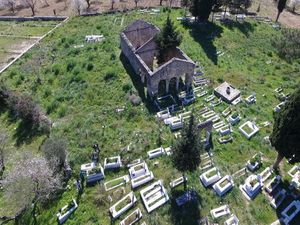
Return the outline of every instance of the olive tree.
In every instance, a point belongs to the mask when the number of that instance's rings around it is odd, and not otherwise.
[[[60,178],[54,175],[54,173],[49,166],[46,159],[41,156],[36,156],[29,152],[24,152],[15,156],[12,167],[4,179],[2,183],[4,192],[4,196],[6,200],[6,204],[8,208],[17,214],[20,212],[24,212],[28,210],[33,204],[32,211],[32,215],[35,219],[36,211],[36,207],[39,202],[45,201],[53,197],[56,192],[61,189],[61,185]]]
[[[33,16],[35,16],[36,10],[36,6],[38,1],[36,0],[21,0],[21,5],[23,5],[25,7],[29,7],[31,9],[32,15]]]
[[[0,6],[5,7],[3,8],[7,8],[13,13],[15,13],[16,5],[17,5],[17,1],[15,0],[0,0]]]
[[[67,153],[66,141],[62,138],[61,138],[54,136],[50,137],[45,141],[41,147],[42,150],[47,160],[50,167],[55,173],[59,173],[64,166],[66,161]]]

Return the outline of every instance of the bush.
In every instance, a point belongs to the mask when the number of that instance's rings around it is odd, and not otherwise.
[[[40,116],[40,112],[38,107],[31,97],[27,95],[22,96],[14,93],[10,95],[8,99],[8,103],[9,107],[15,115],[16,116],[26,122],[38,125],[39,124]]]
[[[54,75],[58,75],[60,73],[61,67],[59,64],[53,64],[52,69],[52,73],[53,71]]]
[[[113,80],[117,78],[117,75],[115,71],[111,70],[105,74],[104,79],[106,81],[108,81]]]
[[[129,92],[132,88],[132,85],[129,83],[123,85],[122,89],[125,93]]]
[[[93,70],[94,66],[92,63],[88,63],[87,67],[87,71],[89,71]]]
[[[290,62],[291,60],[300,58],[300,31],[295,29],[283,29],[282,31],[282,35],[281,37],[274,40],[274,44],[276,47],[278,51],[279,56]]]
[[[131,103],[135,106],[142,104],[141,103],[141,98],[140,97],[135,95],[136,94],[133,94],[128,97],[128,98]]]
[[[67,72],[69,72],[73,70],[76,65],[76,62],[73,60],[69,60],[67,63]]]

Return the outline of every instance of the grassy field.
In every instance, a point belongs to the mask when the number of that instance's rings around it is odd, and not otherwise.
[[[161,27],[167,16],[167,12],[156,15],[134,13],[120,14],[72,19],[46,38],[0,77],[10,88],[33,96],[45,111],[55,122],[52,133],[68,138],[69,158],[76,178],[81,164],[89,162],[90,154],[92,150],[91,145],[95,142],[99,143],[101,150],[101,163],[105,157],[121,155],[123,159],[147,158],[146,152],[157,147],[158,129],[162,129],[163,146],[170,146],[174,137],[167,127],[158,124],[146,101],[140,106],[133,107],[128,100],[130,88],[135,92],[136,79],[131,79],[132,72],[126,61],[120,56],[119,35],[122,29],[135,19],[142,18]],[[279,103],[273,90],[281,85],[286,93],[291,92],[300,80],[300,62],[288,63],[278,57],[271,41],[281,33],[269,25],[256,23],[250,20],[243,23],[233,22],[227,25],[218,23],[203,25],[183,25],[176,21],[179,30],[184,36],[181,47],[194,61],[198,61],[205,67],[205,74],[213,84],[207,89],[211,92],[215,86],[226,80],[241,90],[244,97],[256,92],[257,103],[251,106],[241,103],[234,108],[242,115],[241,124],[249,119],[259,124],[265,121],[272,121],[273,107]],[[146,160],[156,179],[162,179],[171,199],[171,203],[166,205],[150,214],[146,212],[139,195],[140,188],[134,193],[138,199],[138,206],[142,211],[144,221],[151,225],[158,224],[196,224],[199,217],[209,215],[210,210],[226,203],[230,205],[231,210],[240,220],[240,224],[252,224],[263,225],[272,223],[277,217],[276,212],[271,208],[265,195],[261,194],[252,202],[247,202],[237,187],[246,177],[236,180],[234,190],[223,198],[219,198],[212,190],[204,188],[199,181],[200,170],[188,175],[188,185],[198,191],[199,202],[182,208],[177,207],[173,198],[183,192],[181,187],[171,192],[168,183],[180,175],[173,167],[168,156],[154,161]],[[273,163],[276,153],[263,138],[270,134],[272,127],[262,128],[258,134],[249,141],[234,126],[234,143],[219,145],[216,140],[219,134],[214,134],[214,161],[221,171],[222,175],[231,174],[244,166],[247,161],[256,153],[260,151],[264,154],[263,166],[260,171]],[[120,220],[111,222],[108,211],[110,204],[105,200],[107,195],[100,186],[86,188],[80,199],[79,207],[65,224],[118,224]],[[30,149],[39,154],[38,148],[44,137],[25,137],[17,132],[18,123],[9,121],[7,112],[3,112],[0,118],[11,137],[10,141],[11,151],[22,149]],[[56,214],[59,208],[65,205],[76,193],[72,178],[69,183],[70,189],[64,193],[60,199],[38,210],[38,224],[56,224]],[[105,38],[104,42],[88,44],[84,42],[84,36],[91,34],[103,34]],[[106,173],[106,181],[129,173],[125,168],[119,171]],[[173,20],[178,16],[183,15],[183,11],[177,10],[169,14]],[[22,224],[33,224],[32,218],[28,215],[23,219]],[[226,108],[225,102],[213,110],[220,113]],[[115,203],[122,194],[109,192]],[[204,101],[199,98],[196,103],[188,108],[199,107]],[[126,153],[120,150],[131,143],[131,151]],[[123,113],[116,113],[115,108],[126,107]],[[284,162],[283,171],[287,171],[291,167]],[[225,52],[223,56],[217,56],[219,51]],[[77,45],[85,45],[81,48],[73,48]],[[129,192],[130,188],[128,184],[125,191]],[[0,207],[4,211],[3,204],[1,200]],[[155,161],[159,162],[159,166],[154,166]],[[125,22],[120,25],[123,17]]]
[[[0,35],[7,35],[26,36],[42,36],[50,30],[56,26],[57,22],[50,21],[48,22],[37,22],[33,21],[21,22],[7,22],[1,21],[0,24]]]

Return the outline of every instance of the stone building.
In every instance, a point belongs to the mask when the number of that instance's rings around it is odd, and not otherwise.
[[[154,39],[156,34],[160,32],[160,29],[154,25],[142,20],[136,20],[123,30],[120,36],[121,42],[121,48],[123,53],[128,59],[136,74],[140,76],[142,82],[146,84],[148,93],[150,97],[158,96],[159,86],[163,84],[167,94],[170,90],[170,88],[175,88],[178,92],[180,78],[188,88],[192,83],[195,64],[184,52],[177,48],[169,52],[164,62],[158,65],[156,59],[159,55],[159,51]]]

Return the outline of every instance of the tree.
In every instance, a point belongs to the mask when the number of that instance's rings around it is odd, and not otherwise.
[[[289,7],[291,12],[294,13],[295,13],[296,9],[300,4],[300,0],[293,0],[289,1],[288,5]]]
[[[136,9],[138,6],[138,2],[141,0],[134,0],[135,6]]]
[[[0,1],[0,6],[8,7],[11,12],[14,13],[15,13],[16,4],[17,4],[16,0],[4,0]]]
[[[76,11],[77,15],[80,15],[82,10],[83,4],[82,0],[73,0],[72,2],[72,6],[75,11]]]
[[[66,161],[67,153],[66,141],[64,139],[57,137],[53,136],[49,138],[48,138],[43,144],[41,148],[47,160],[50,167],[54,172],[55,173],[59,173],[64,166]]]
[[[18,214],[20,212],[24,212],[29,209],[31,205],[33,205],[32,212],[32,216],[35,218],[36,205],[40,202],[45,201],[51,198],[61,187],[61,183],[59,177],[55,176],[52,171],[49,167],[45,158],[39,156],[35,156],[29,152],[23,152],[15,158],[13,166],[3,181],[4,196],[7,202],[6,205]]]
[[[271,143],[275,148],[278,153],[277,158],[273,166],[274,168],[278,168],[279,164],[284,157],[290,160],[291,163],[300,162],[300,148],[299,150],[300,142],[300,98],[300,88],[298,84],[297,89],[290,97],[286,102],[284,106],[280,112],[274,114],[274,122],[273,131],[271,135],[270,134],[270,139]]]
[[[197,18],[198,21],[207,21],[209,17],[215,3],[215,0],[192,0],[192,4],[191,5],[190,10],[193,16]]]
[[[114,5],[116,1],[115,0],[111,0],[111,10],[114,10]]]
[[[159,5],[162,6],[162,4],[163,0],[159,0]]]
[[[200,153],[203,149],[203,145],[201,144],[201,140],[199,131],[194,117],[193,112],[190,118],[189,124],[185,124],[183,129],[181,138],[176,141],[173,147],[172,161],[174,166],[181,172],[184,178],[184,189],[186,190],[187,188],[185,174],[188,170],[189,172],[195,171],[198,167],[201,161],[200,157]]]
[[[91,0],[85,0],[87,4],[87,11],[89,9],[91,4]]]
[[[31,9],[32,15],[33,16],[35,16],[36,8],[37,0],[21,0],[22,2],[21,4],[25,7],[29,7]]]
[[[278,3],[277,7],[278,11],[277,18],[276,17],[276,21],[277,23],[280,15],[283,11],[286,6],[286,4],[287,0],[279,0]]]
[[[169,4],[169,7],[172,7],[172,5],[174,1],[175,0],[168,0]]]
[[[175,48],[181,44],[182,38],[181,34],[177,31],[169,16],[168,16],[166,21],[161,32],[156,35],[155,40],[156,43],[160,51],[160,61],[164,61],[165,56],[168,52],[169,51]]]

